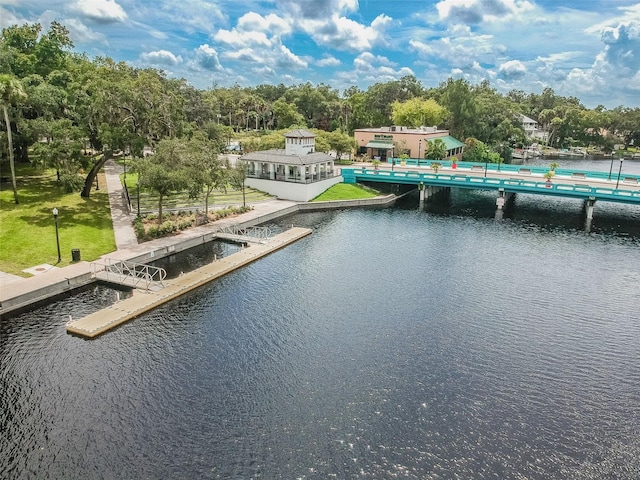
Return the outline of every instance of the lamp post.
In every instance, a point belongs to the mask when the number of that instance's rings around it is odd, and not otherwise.
[[[617,189],[619,184],[621,172],[622,167],[623,163],[623,158],[620,158],[620,163],[618,175],[616,185],[616,189]]]
[[[417,165],[420,166],[421,147],[421,139],[419,139],[418,157],[417,161]]]
[[[140,187],[138,182],[137,184],[137,217],[139,220],[140,216]]]
[[[613,162],[614,160],[613,153],[612,156],[610,164],[610,169],[608,178],[609,182],[611,180],[612,172]]]
[[[52,211],[54,218],[56,237],[57,248],[58,262],[59,264],[61,261],[61,255],[59,238],[58,225],[58,214],[59,212],[57,208],[53,208],[53,211]]]
[[[484,175],[485,179],[487,177],[488,163],[489,155],[488,157],[488,153],[485,149],[485,168]]]

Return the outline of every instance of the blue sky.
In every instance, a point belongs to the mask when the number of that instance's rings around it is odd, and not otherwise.
[[[536,93],[549,86],[559,95],[577,97],[588,107],[640,106],[640,2],[629,0],[248,0],[0,0],[0,26],[38,22],[46,27],[54,20],[66,25],[77,50],[92,56],[106,56],[140,67],[153,67],[164,70],[169,76],[185,78],[197,88],[234,85],[325,83],[341,91],[353,85],[364,89],[377,82],[389,81],[414,74],[426,88],[436,86],[450,77],[466,79],[475,85],[485,79],[503,94],[513,89]]]

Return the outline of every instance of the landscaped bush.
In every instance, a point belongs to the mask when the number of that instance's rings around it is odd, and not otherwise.
[[[60,185],[65,193],[71,193],[76,192],[81,190],[84,184],[83,179],[78,175],[74,173],[68,172],[62,172],[59,177],[60,181]]]
[[[165,215],[163,223],[158,226],[158,218],[156,214],[149,214],[134,221],[134,228],[138,241],[142,242],[171,235],[190,228],[197,226],[196,215],[205,216],[201,213],[197,213],[180,211],[176,213]],[[235,216],[251,210],[250,206],[244,206],[238,207],[232,206],[227,208],[211,212],[207,216],[210,221],[214,221],[229,217]],[[204,225],[204,222],[199,223]]]

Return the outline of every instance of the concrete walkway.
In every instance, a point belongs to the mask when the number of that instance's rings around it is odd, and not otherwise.
[[[124,172],[124,168],[111,159],[105,163],[104,168],[108,192],[116,244],[117,249],[127,248],[138,243],[132,223],[133,219],[125,198],[124,189],[120,180],[120,174]]]
[[[138,244],[132,224],[134,214],[130,213],[124,196],[119,175],[124,169],[111,160],[105,164],[105,173],[117,250],[101,257],[95,261],[100,262],[106,259],[121,260],[135,260],[161,250],[171,250],[177,245],[190,242],[197,238],[209,235],[223,225],[233,225],[252,226],[297,210],[297,203],[283,200],[270,200],[254,204],[252,210],[239,216],[214,222],[184,231],[176,235]],[[89,283],[91,279],[91,262],[82,261],[62,268],[55,267],[42,269],[42,273],[26,278],[6,273],[0,271],[0,315]]]

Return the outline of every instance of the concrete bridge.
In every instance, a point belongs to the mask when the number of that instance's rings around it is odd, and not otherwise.
[[[556,169],[553,178],[549,181],[545,180],[544,175],[550,169],[543,167],[465,162],[460,162],[454,166],[452,162],[424,160],[419,167],[384,166],[384,168],[358,167],[342,167],[342,173],[345,183],[371,182],[416,185],[420,192],[421,202],[444,188],[460,188],[497,191],[496,207],[501,210],[509,199],[516,193],[523,193],[578,198],[585,202],[587,221],[592,220],[594,206],[597,200],[640,205],[640,175],[609,174],[605,172],[565,169]],[[438,164],[437,170],[432,168],[432,164]]]

